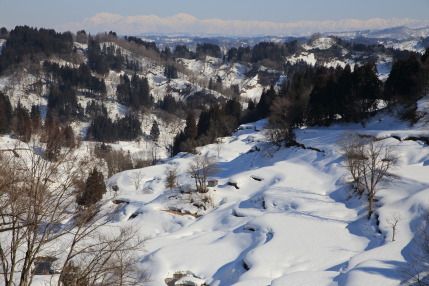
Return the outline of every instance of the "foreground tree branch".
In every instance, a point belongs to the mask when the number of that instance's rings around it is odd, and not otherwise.
[[[0,274],[3,279],[3,285],[8,286],[16,285],[23,286],[31,285],[33,281],[35,263],[45,256],[57,259],[57,285],[133,285],[144,279],[132,273],[135,269],[126,263],[137,263],[137,255],[142,248],[146,238],[139,238],[137,229],[133,231],[130,227],[111,227],[113,208],[103,208],[100,204],[81,207],[76,204],[77,186],[81,185],[91,167],[89,160],[82,159],[73,148],[61,148],[54,160],[44,156],[45,147],[33,142],[18,152],[19,156],[9,153],[0,153]],[[74,280],[70,278],[70,273],[77,273],[79,278]],[[126,256],[127,260],[119,259]],[[130,254],[137,251],[135,256]]]

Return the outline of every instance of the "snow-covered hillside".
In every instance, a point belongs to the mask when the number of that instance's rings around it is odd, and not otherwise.
[[[177,65],[183,65],[184,71],[178,73],[178,77],[170,80],[164,76],[164,64],[144,56],[137,56],[128,51],[123,49],[122,53],[139,62],[142,69],[137,76],[147,78],[150,88],[150,92],[156,104],[162,101],[166,95],[171,95],[177,100],[183,101],[198,92],[212,95],[216,98],[230,98],[223,91],[228,89],[233,85],[238,86],[239,92],[242,97],[244,107],[249,98],[258,101],[261,94],[269,85],[262,86],[258,81],[258,76],[246,77],[245,73],[251,68],[243,64],[224,64],[221,59],[209,57],[205,59],[176,59]],[[35,75],[24,68],[0,77],[0,90],[8,96],[13,107],[17,106],[18,102],[30,111],[32,105],[39,106],[43,120],[45,118],[48,107],[49,81],[43,71]],[[138,135],[137,142],[129,142],[117,145],[113,148],[134,151],[142,146],[146,146],[151,143],[149,135],[152,124],[155,119],[160,125],[160,140],[158,144],[158,158],[168,157],[166,147],[172,144],[174,136],[184,127],[184,121],[176,116],[149,112],[140,115],[142,134]],[[111,119],[123,118],[126,114],[130,112],[129,108],[118,103],[116,93],[117,86],[120,82],[120,76],[127,73],[123,71],[119,72],[110,70],[108,74],[103,76],[106,86],[106,94],[100,97],[87,96],[86,90],[78,90],[77,95],[78,102],[82,108],[86,108],[90,102],[94,101],[103,104],[106,108]],[[85,139],[89,121],[75,121],[72,125],[75,133]],[[62,66],[77,68],[76,64],[55,58],[51,58],[47,61],[56,63]],[[218,91],[207,89],[210,79],[215,81],[218,77],[222,82]],[[76,47],[84,59],[87,46],[75,42]],[[104,44],[119,48],[115,43],[107,42]],[[33,87],[42,83],[40,90],[36,91]],[[5,41],[0,39],[0,52]],[[128,70],[128,77],[132,76]],[[43,60],[39,63],[42,67]]]
[[[212,285],[398,285],[403,277],[402,272],[410,261],[415,247],[412,238],[423,221],[429,199],[429,147],[420,141],[404,140],[412,136],[427,136],[428,130],[423,124],[412,127],[381,112],[363,128],[359,125],[337,125],[325,128],[309,128],[297,130],[297,141],[312,149],[275,147],[265,141],[264,120],[243,126],[230,137],[223,138],[220,143],[198,148],[199,155],[182,154],[151,167],[119,173],[108,180],[119,185],[118,198],[128,201],[117,216],[117,224],[131,224],[140,229],[141,236],[152,236],[146,246],[147,254],[143,259],[143,264],[151,273],[150,285],[165,285],[165,280],[179,274],[186,277],[179,281],[191,280]],[[365,199],[357,197],[347,186],[348,177],[337,143],[339,138],[351,132],[375,136],[399,151],[402,164],[394,171],[395,175],[377,194],[377,209],[372,219],[368,220]],[[210,188],[207,194],[196,196],[182,192],[194,183],[187,171],[197,156],[208,156],[216,159],[219,170],[208,179],[218,179],[218,186]],[[177,169],[180,188],[170,190],[165,187],[166,172],[172,169]],[[137,189],[133,182],[135,172],[142,172],[144,179]],[[396,238],[393,242],[391,220],[398,217]],[[107,203],[111,198],[105,197]]]
[[[363,126],[359,124],[335,125],[328,127],[313,127],[296,130],[297,141],[307,147],[277,147],[266,141],[265,120],[243,125],[231,136],[222,138],[215,144],[199,147],[196,155],[181,153],[173,158],[166,159],[153,166],[119,173],[106,180],[108,186],[118,185],[118,191],[106,193],[101,203],[105,209],[116,209],[109,227],[132,226],[141,238],[150,237],[145,246],[146,253],[141,256],[141,264],[150,274],[150,280],[146,285],[180,285],[186,282],[190,285],[273,285],[398,285],[407,277],[403,274],[419,250],[413,238],[424,224],[429,200],[429,146],[415,138],[428,136],[428,127],[422,122],[412,127],[382,111]],[[359,197],[348,186],[350,179],[337,143],[340,138],[351,133],[378,137],[385,145],[397,148],[401,163],[376,196],[376,209],[371,219],[367,219],[367,205],[365,197]],[[195,182],[188,169],[202,158],[211,158],[217,167],[207,180],[217,180],[207,193],[194,193]],[[173,169],[177,174],[177,187],[166,188],[167,173]],[[1,149],[13,149],[16,139],[4,136],[0,141]],[[34,285],[44,285],[51,279],[49,275],[36,277]],[[418,103],[418,112],[424,112],[429,105],[429,97]],[[78,150],[85,156],[87,142]],[[393,241],[393,226],[396,221],[395,241]]]

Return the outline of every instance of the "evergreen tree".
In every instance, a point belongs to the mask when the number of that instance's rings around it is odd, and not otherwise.
[[[172,152],[171,152],[173,157],[174,156],[181,152],[184,152],[183,144],[187,139],[185,133],[182,131],[175,136],[175,137],[173,141]]]
[[[357,113],[356,108],[354,104],[358,99],[356,98],[356,94],[353,88],[354,80],[350,65],[346,65],[343,71],[339,77],[336,89],[334,96],[336,111],[346,122],[350,122],[355,121],[359,115]]]
[[[74,148],[75,146],[75,135],[73,130],[70,125],[66,125],[62,130],[62,146],[69,148]]]
[[[48,97],[48,109],[55,109],[58,115],[61,122],[65,122],[69,120],[77,118],[83,114],[83,110],[78,103],[76,93],[74,89],[69,85],[61,85],[59,88],[52,86]]]
[[[12,107],[8,98],[1,91],[0,93],[0,134],[9,132],[10,130],[12,118]]]
[[[34,131],[39,130],[41,126],[41,116],[39,106],[35,105],[32,105],[31,109],[30,114],[32,125],[33,132]]]
[[[398,101],[402,103],[410,103],[414,102],[424,95],[423,83],[424,71],[422,64],[416,57],[414,54],[406,60],[400,60],[394,63],[388,78],[385,83],[384,98],[393,102]]]
[[[177,45],[175,48],[174,53],[174,57],[177,58],[184,58],[186,59],[190,58],[190,52],[187,46],[185,45]]]
[[[188,112],[186,119],[186,127],[185,125],[184,133],[187,139],[193,140],[197,137],[198,133],[197,132],[197,128],[195,116],[193,112]]]
[[[164,47],[166,48],[162,51],[161,52],[161,58],[167,61],[171,59],[173,54],[172,53],[170,48],[168,47]]]
[[[160,108],[169,113],[174,113],[174,112],[177,108],[178,103],[176,101],[174,97],[170,95],[166,95],[160,104]]]
[[[117,98],[118,102],[124,105],[129,106],[131,103],[131,99],[130,99],[132,91],[131,92],[130,80],[126,74],[124,76],[120,76],[120,82],[117,86],[117,92],[116,90]]]
[[[164,70],[164,76],[169,80],[167,81],[171,81],[171,79],[174,79],[178,77],[177,68],[173,65],[170,64],[166,66]]]
[[[378,78],[375,64],[367,63],[359,67],[355,67],[353,74],[354,76],[354,81],[355,93],[359,101],[359,106],[361,117],[365,118],[367,113],[376,110],[377,100],[381,98],[382,83]]]
[[[335,81],[333,76],[331,75],[327,79],[328,73],[325,69],[324,71],[319,71],[319,72],[312,91],[311,90],[310,97],[308,107],[308,119],[311,124],[317,124],[328,125],[334,120],[335,112]]]
[[[203,110],[200,115],[197,127],[197,137],[200,138],[207,133],[210,128],[210,112],[205,110]]]
[[[23,107],[22,106],[20,102],[18,102],[18,106],[15,110],[15,116],[14,131],[18,136],[18,137],[21,141],[28,142],[30,141],[32,130],[31,125],[32,127],[30,116],[27,109]]]
[[[141,126],[140,122],[136,116],[132,114],[127,114],[124,118],[120,119],[115,122],[114,126],[117,130],[117,132],[118,136],[116,140],[120,140],[129,141],[136,139],[137,137],[141,135]]]
[[[193,112],[188,112],[186,120],[186,125],[184,131],[179,132],[175,137],[173,143],[172,150],[172,154],[175,155],[181,152],[189,152],[191,153],[195,151],[196,144],[195,140],[198,134],[195,116]]]
[[[150,94],[150,89],[149,84],[147,78],[141,78],[135,74],[131,77],[131,81],[127,75],[125,75],[120,77],[120,83],[117,87],[117,98],[120,103],[127,106],[131,107],[137,111],[141,106],[145,106],[147,108],[151,108],[153,105],[153,99]]]
[[[241,105],[238,101],[234,100],[228,100],[225,105],[224,110],[225,114],[231,116],[232,116],[235,121],[236,122],[234,122],[237,126],[240,120],[242,110]]]
[[[46,137],[44,138],[46,142],[46,147],[44,153],[45,158],[50,161],[57,161],[59,155],[61,151],[62,139],[62,135],[59,127],[57,123],[58,122],[53,122],[53,123],[49,125],[49,128],[45,128]]]
[[[103,75],[108,73],[109,71],[109,65],[107,59],[107,57],[103,56],[102,51],[100,47],[100,43],[95,39],[93,37],[89,37],[88,44],[88,63],[91,69],[96,72]]]
[[[203,43],[205,44],[197,44],[196,49],[196,53],[197,57],[201,59],[205,57],[205,56],[209,56],[213,57],[220,58],[222,57],[222,53],[220,48],[218,45],[207,43]]]
[[[77,198],[77,204],[81,206],[88,207],[93,205],[100,201],[106,192],[106,186],[104,182],[104,178],[102,173],[100,172],[94,167],[88,177],[86,181],[85,187],[82,191]]]
[[[101,114],[93,118],[91,122],[87,132],[86,139],[89,140],[93,140],[101,142],[114,142],[118,137],[117,132],[117,128],[112,121],[107,115]]]
[[[158,124],[156,120],[154,120],[150,131],[150,135],[153,141],[157,142],[159,138],[160,132]]]
[[[269,90],[262,93],[260,100],[257,105],[256,107],[257,119],[260,119],[268,117],[270,113],[270,109],[272,104],[276,98],[277,94],[272,85]]]

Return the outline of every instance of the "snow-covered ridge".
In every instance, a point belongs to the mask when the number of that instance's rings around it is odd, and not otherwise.
[[[322,37],[313,41],[309,44],[304,44],[303,47],[305,50],[318,49],[322,50],[326,50],[332,47],[335,43],[335,39],[331,38],[322,38]]]

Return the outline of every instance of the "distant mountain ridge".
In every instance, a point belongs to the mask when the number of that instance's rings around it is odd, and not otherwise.
[[[383,29],[401,26],[405,26],[411,28],[419,28],[429,26],[429,20],[401,19],[396,18],[392,19],[383,19],[377,18],[366,20],[347,19],[336,21],[331,20],[323,21],[304,21],[284,23],[277,23],[265,21],[253,21],[210,19],[199,19],[191,15],[182,13],[163,18],[155,15],[123,16],[122,15],[103,12],[97,14],[90,18],[86,18],[82,23],[69,23],[56,28],[60,30],[69,30],[74,31],[83,29],[92,33],[110,31],[114,31],[119,34],[128,35],[152,34],[171,35],[217,36],[259,36],[263,35],[282,36],[288,36],[309,35],[316,32],[334,32],[355,31]]]
[[[377,39],[392,39],[402,41],[400,40],[418,39],[422,37],[429,37],[429,27],[419,28],[412,29],[405,26],[399,26],[397,27],[388,28],[384,29],[374,30],[359,31],[349,32],[327,33],[328,34],[346,38],[364,37],[368,38]]]

